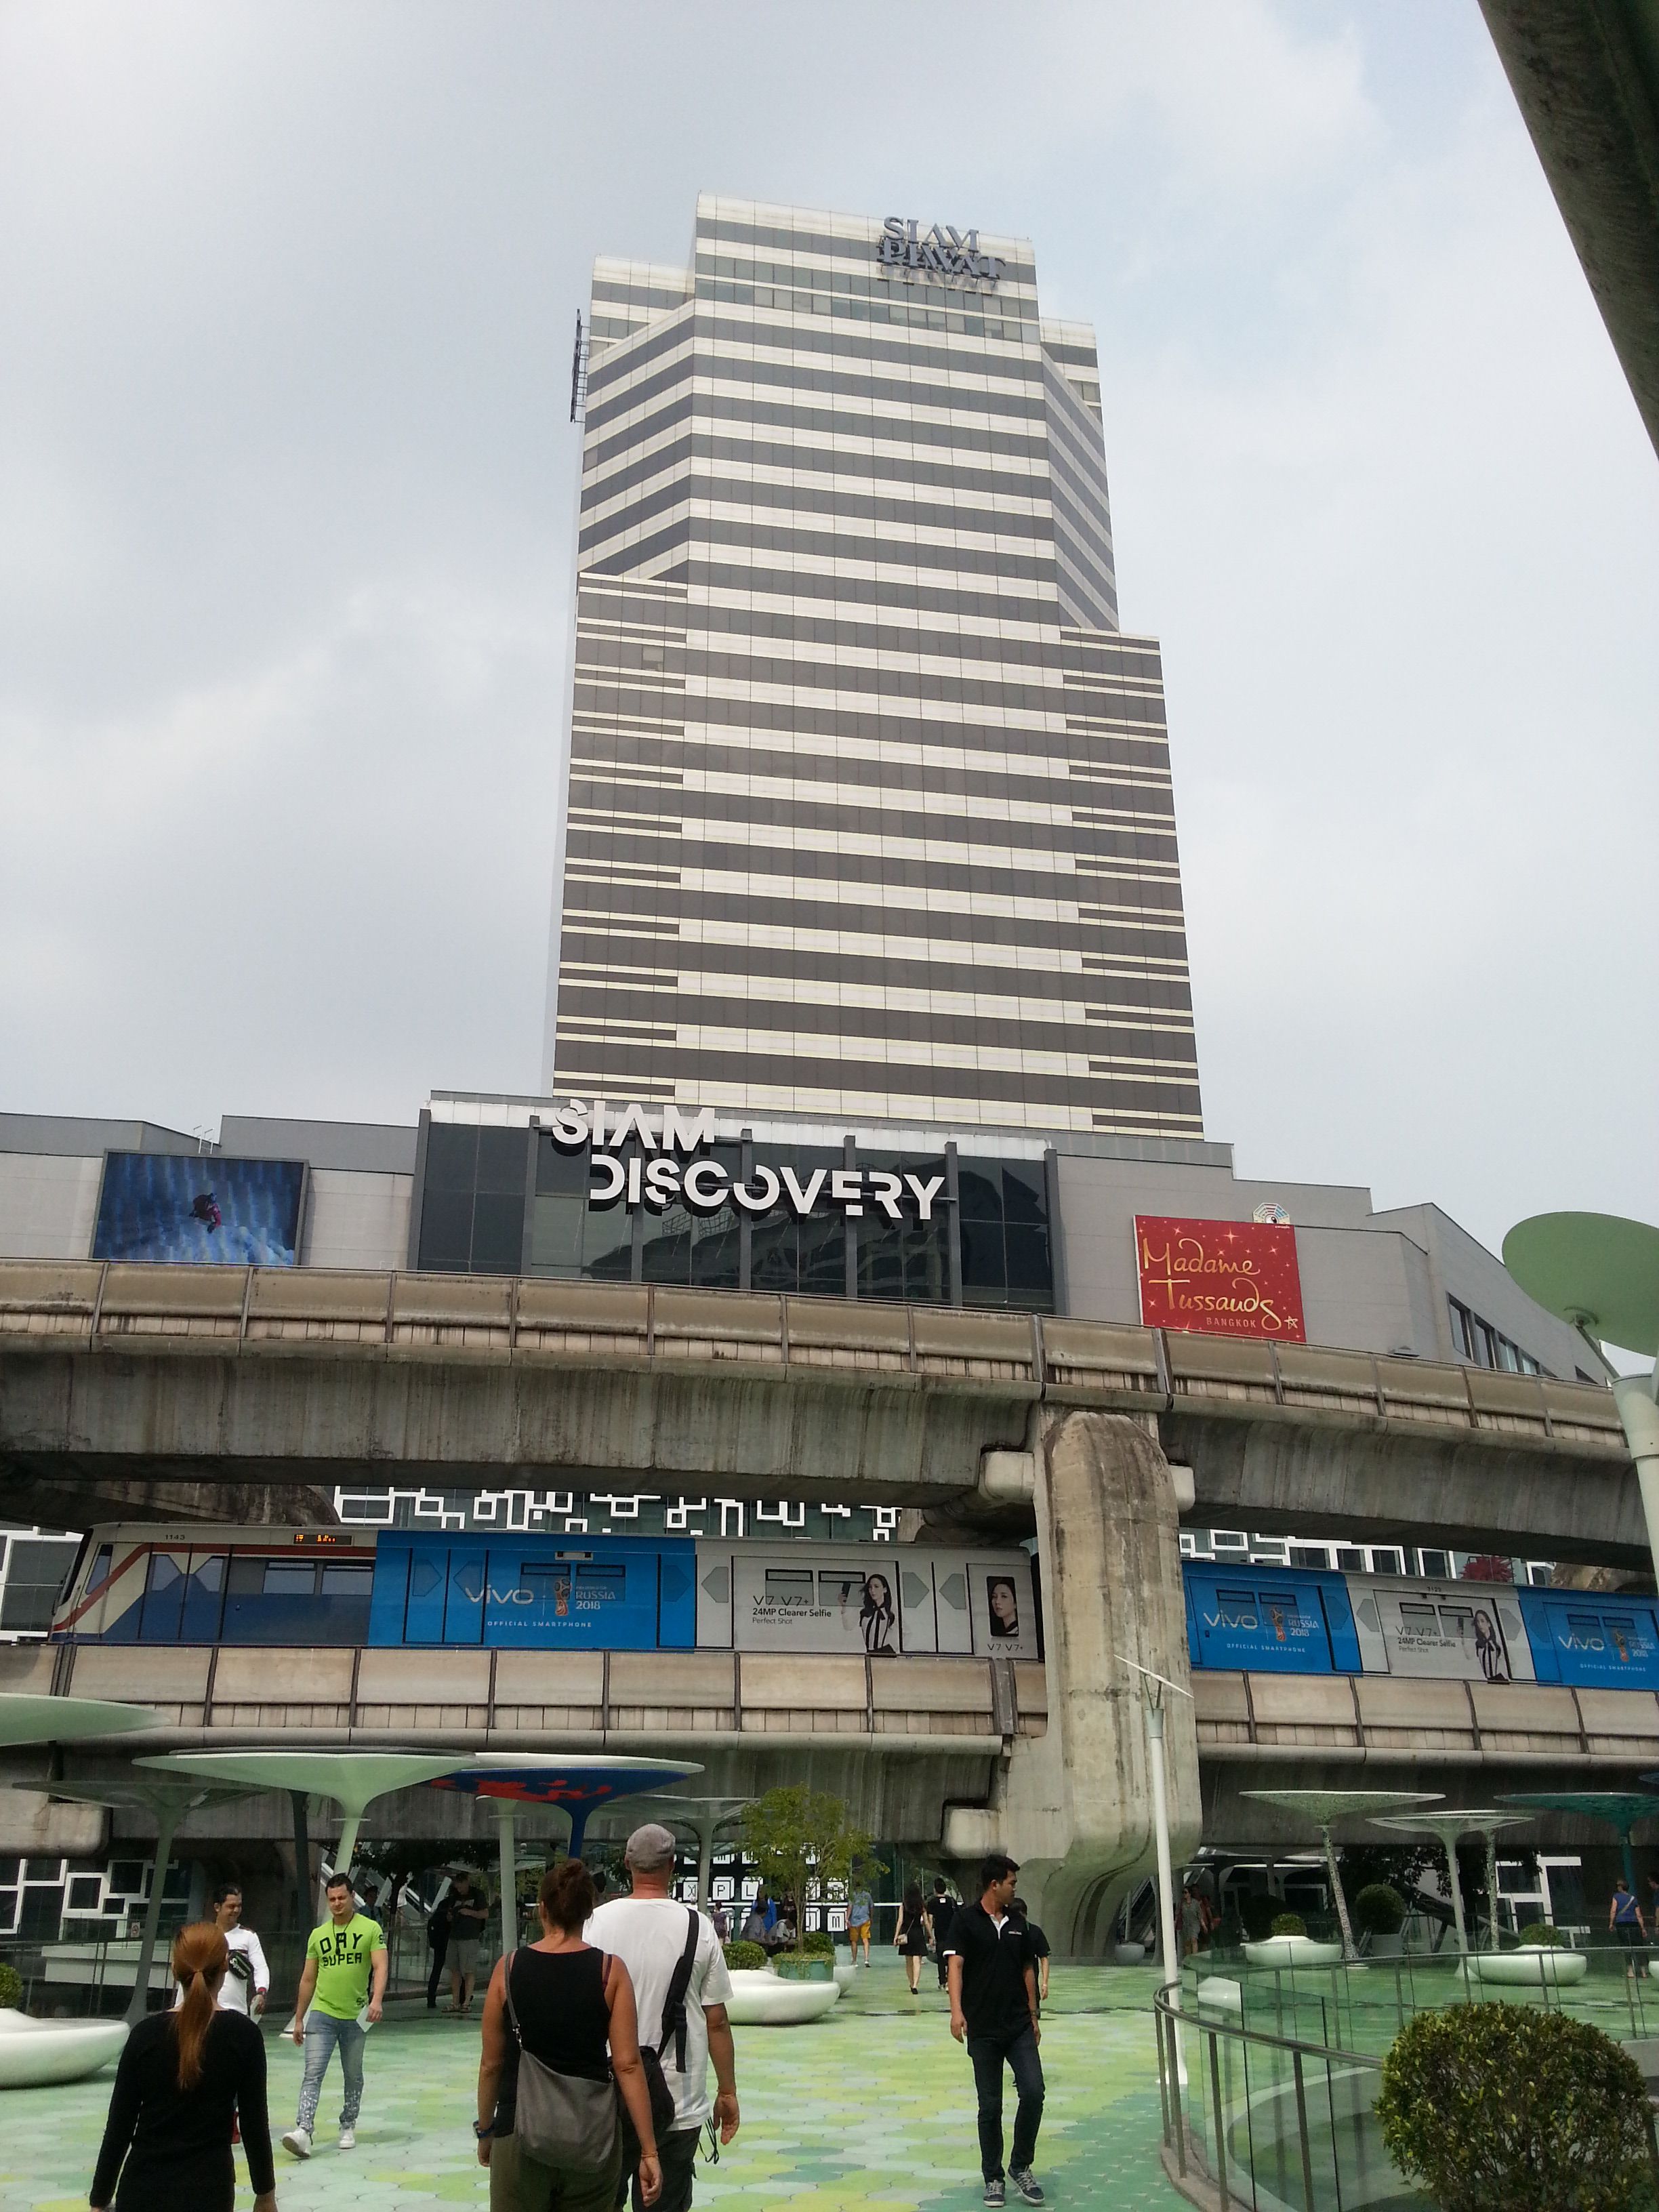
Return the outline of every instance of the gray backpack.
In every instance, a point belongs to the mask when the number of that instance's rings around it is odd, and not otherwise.
[[[595,2080],[559,2073],[526,2050],[513,2000],[511,1984],[516,1950],[507,1960],[504,1975],[505,2008],[519,2046],[516,2104],[513,2134],[523,2154],[540,2164],[583,2172],[599,2172],[609,2166],[616,2148],[618,2125],[617,2091],[612,2079]],[[609,1954],[601,1954],[601,1986],[608,1979]]]

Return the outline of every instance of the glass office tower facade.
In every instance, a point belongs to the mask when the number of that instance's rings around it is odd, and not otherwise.
[[[568,817],[547,1079],[550,1091],[881,1121],[1196,1137],[1202,1127],[1158,643],[1120,632],[1093,331],[1042,319],[1030,244],[923,221],[842,216],[702,198],[690,268],[598,262],[588,325]]]

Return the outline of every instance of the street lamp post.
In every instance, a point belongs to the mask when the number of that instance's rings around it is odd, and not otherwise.
[[[1162,1988],[1179,1987],[1180,1956],[1176,1944],[1165,1766],[1164,1693],[1167,1691],[1190,1698],[1192,1692],[1117,1652],[1118,1661],[1139,1678],[1146,1709],[1159,1903],[1160,1938],[1164,1958]]]

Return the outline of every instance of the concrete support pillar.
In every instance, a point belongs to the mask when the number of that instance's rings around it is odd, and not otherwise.
[[[125,2017],[131,2025],[143,2019],[147,2009],[152,1966],[155,1951],[164,1889],[173,1838],[182,1808],[161,1807],[157,1811],[158,1830],[150,1894],[146,1906],[134,1990]]]
[[[943,1840],[948,1856],[970,1861],[986,1849],[1005,1849],[1022,1863],[1021,1888],[1059,1951],[1088,1956],[1105,1948],[1126,1889],[1153,1870],[1155,1848],[1152,1778],[1140,1686],[1117,1654],[1184,1686],[1189,1675],[1176,1488],[1168,1463],[1145,1425],[1130,1417],[1044,1407],[1033,1415],[1034,1498],[1044,1600],[1048,1726],[1042,1738],[1017,1738],[990,1808],[951,1812]],[[1173,1862],[1180,1865],[1197,1844],[1201,1827],[1195,1723],[1190,1699],[1176,1696],[1167,1700],[1164,1742]]]

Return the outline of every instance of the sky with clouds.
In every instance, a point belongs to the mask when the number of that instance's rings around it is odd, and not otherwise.
[[[698,189],[867,212],[913,211],[1034,239],[1046,312],[1097,325],[1124,623],[1164,640],[1207,1126],[1250,1175],[1368,1182],[1383,1205],[1433,1197],[1491,1243],[1520,1215],[1563,1204],[1659,1216],[1650,844],[1659,803],[1659,471],[1472,0],[1046,4],[564,5],[7,0],[0,21],[0,1109],[144,1115],[189,1129],[232,1110],[408,1120],[431,1087],[534,1089],[539,1066],[578,442],[567,419],[570,331],[596,252],[683,262]]]

